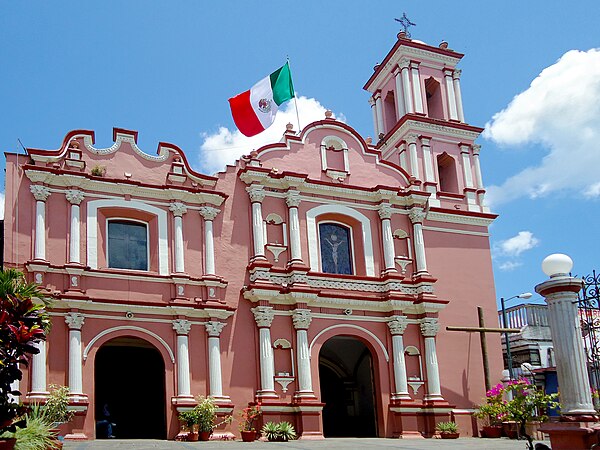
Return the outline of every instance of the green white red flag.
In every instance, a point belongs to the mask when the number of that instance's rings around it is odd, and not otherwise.
[[[233,118],[236,125],[242,134],[249,137],[258,134],[271,126],[275,119],[276,114],[280,105],[294,97],[294,91],[288,62],[286,64],[254,85],[251,89],[229,99],[230,106]]]

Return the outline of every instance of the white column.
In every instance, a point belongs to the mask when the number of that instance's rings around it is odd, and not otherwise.
[[[81,264],[80,251],[80,204],[84,197],[83,192],[76,190],[67,190],[65,196],[71,205],[70,222],[69,258],[69,262],[75,264]]]
[[[393,72],[395,83],[396,102],[397,116],[398,120],[405,115],[407,111],[406,111],[403,91],[401,70],[400,67],[396,67]]]
[[[409,172],[409,170],[406,155],[407,151],[406,150],[406,144],[402,141],[399,146],[399,163],[402,168],[407,172]]]
[[[310,358],[307,331],[312,320],[311,310],[305,309],[295,309],[292,316],[294,328],[296,329],[298,374],[298,383],[296,397],[314,397],[312,382]]]
[[[264,228],[262,213],[262,202],[266,195],[263,186],[256,185],[252,185],[245,188],[249,194],[252,206],[253,233],[254,253],[253,259],[265,259],[264,240]]]
[[[387,323],[392,337],[393,364],[394,370],[395,391],[392,395],[392,399],[410,399],[408,388],[406,368],[404,353],[403,335],[408,325],[408,321],[406,316],[391,316]]]
[[[30,189],[36,201],[36,216],[35,229],[34,252],[34,259],[39,260],[46,260],[46,237],[45,232],[46,228],[45,219],[46,213],[45,208],[45,203],[50,194],[49,188],[39,185],[31,185]]]
[[[369,104],[371,107],[374,126],[375,136],[379,136],[378,120],[377,115],[377,110],[375,106],[375,101],[372,97],[370,98],[369,99]],[[325,170],[326,166],[326,164],[323,166],[325,166],[323,170]],[[324,154],[322,150],[322,158]]]
[[[578,294],[583,284],[582,280],[569,276],[565,273],[553,275],[550,279],[540,284],[535,287],[536,292],[545,297],[548,307],[548,320],[554,349],[558,381],[560,388],[561,415],[596,415],[592,400],[587,369],[587,360],[583,346],[582,332],[578,312]]]
[[[266,306],[258,306],[250,310],[253,312],[259,331],[260,361],[261,385],[261,390],[258,394],[259,397],[277,397],[274,387],[274,358],[270,333],[270,329],[274,316],[274,311],[272,307]]]
[[[411,134],[406,137],[406,141],[408,145],[411,170],[411,175],[415,177],[416,179],[420,179],[420,175],[419,164],[417,154],[417,148],[416,144],[417,140],[417,135]]]
[[[424,173],[426,182],[435,182],[434,173],[430,143],[430,138],[425,136],[420,136],[421,143],[421,147],[423,155]]]
[[[415,112],[420,113],[424,113],[423,104],[421,85],[419,73],[419,63],[415,62],[411,62],[410,67],[411,67],[412,81],[413,92],[415,107]]]
[[[47,386],[47,358],[46,341],[39,341],[33,345],[39,350],[39,353],[33,355],[31,365],[31,390],[26,397],[30,398],[43,398],[48,395]]]
[[[471,163],[469,152],[470,146],[466,144],[459,144],[461,154],[462,158],[462,163],[464,176],[465,188],[474,188],[473,181]]]
[[[289,221],[290,245],[290,263],[301,263],[302,261],[301,249],[300,228],[298,208],[301,200],[299,191],[291,190],[286,195],[286,203],[288,207]]]
[[[453,78],[454,92],[456,100],[456,106],[458,115],[458,119],[462,122],[465,122],[462,99],[460,84],[460,76],[462,71],[459,69],[455,69],[453,73]]]
[[[427,267],[425,253],[425,249],[422,225],[422,223],[426,216],[426,212],[421,208],[412,208],[409,214],[409,218],[413,224],[413,230],[415,250],[416,268],[416,274],[427,273]]]
[[[383,203],[378,206],[378,211],[381,221],[381,229],[382,235],[385,270],[387,272],[397,272],[395,265],[395,254],[391,224],[392,206],[388,203]]]
[[[414,113],[413,98],[410,84],[409,71],[410,61],[407,59],[402,59],[399,65],[401,72],[402,85],[402,89],[405,106],[406,113]]]
[[[448,110],[449,114],[451,120],[458,120],[455,94],[454,92],[453,73],[452,69],[444,69],[444,74],[446,87],[447,97]]]
[[[472,145],[475,174],[477,184],[477,188],[481,189],[485,188],[483,183],[479,157],[481,146],[477,144]]]
[[[205,244],[205,275],[216,275],[213,227],[213,222],[220,210],[216,208],[207,206],[204,206],[199,209],[200,214],[204,219],[204,228],[205,234],[204,238]]]
[[[434,318],[425,318],[421,320],[420,328],[425,342],[425,356],[428,392],[425,398],[427,400],[442,400],[439,372],[436,349],[435,337],[439,329],[438,319]]]
[[[376,105],[375,105],[377,113],[378,133],[378,139],[380,134],[385,134],[386,132],[384,125],[383,116],[383,111],[381,93],[379,90],[378,92],[376,92],[374,97],[375,99]]]
[[[190,375],[189,350],[189,340],[188,335],[191,328],[191,322],[184,319],[177,319],[172,322],[173,328],[177,335],[177,397],[182,397],[193,398],[191,394]]]
[[[175,257],[175,273],[185,273],[184,258],[184,244],[182,220],[182,216],[187,212],[187,208],[183,203],[175,202],[176,203],[171,203],[169,209],[173,213],[174,219]]]
[[[81,330],[85,320],[83,314],[75,312],[70,312],[65,316],[65,320],[69,329],[69,364],[68,381],[70,396],[76,398],[85,398],[86,396],[83,392],[83,380],[82,357],[82,347]]]
[[[216,321],[209,321],[204,323],[208,336],[208,347],[209,369],[209,396],[218,399],[229,399],[223,396],[221,360],[220,339],[220,334],[227,323]]]

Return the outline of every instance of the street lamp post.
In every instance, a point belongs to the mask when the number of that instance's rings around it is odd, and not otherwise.
[[[526,292],[511,297],[507,299],[501,298],[501,303],[503,324],[503,328],[508,328],[507,319],[505,306],[505,302],[516,298],[527,299],[531,298],[533,293]],[[510,380],[514,379],[514,375],[512,363],[512,356],[510,346],[509,335],[507,331],[504,333],[507,355],[507,362]]]

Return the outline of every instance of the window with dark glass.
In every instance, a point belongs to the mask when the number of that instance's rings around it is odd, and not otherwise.
[[[322,272],[336,274],[351,274],[353,273],[350,237],[350,229],[342,225],[331,223],[320,223],[319,227],[321,262]]]
[[[111,268],[141,270],[148,270],[148,246],[147,225],[141,223],[128,221],[114,220],[108,222],[108,266]]]

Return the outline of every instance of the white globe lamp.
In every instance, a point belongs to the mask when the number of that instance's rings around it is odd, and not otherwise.
[[[556,254],[552,254],[546,257],[542,262],[542,269],[545,274],[551,278],[562,276],[567,276],[571,270],[573,266],[573,260],[567,255],[558,253]]]

